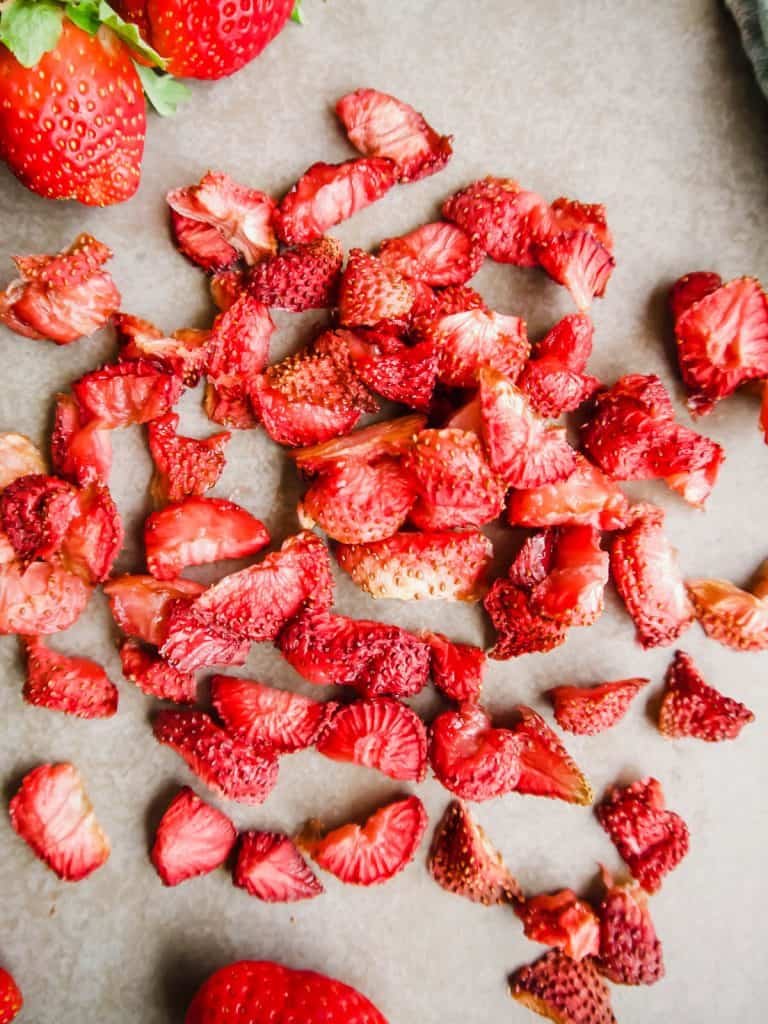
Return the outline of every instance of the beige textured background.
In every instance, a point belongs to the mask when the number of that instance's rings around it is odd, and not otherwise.
[[[173,251],[167,235],[163,193],[213,167],[279,195],[312,160],[340,160],[351,154],[332,117],[332,101],[349,89],[368,84],[393,92],[424,110],[436,127],[455,133],[455,158],[444,173],[398,190],[336,231],[345,243],[369,245],[427,220],[447,193],[483,173],[511,175],[550,198],[560,194],[606,202],[617,243],[617,267],[606,300],[595,305],[596,348],[590,370],[610,382],[622,371],[660,372],[687,422],[670,352],[663,294],[671,279],[690,269],[713,268],[727,278],[748,272],[768,279],[768,117],[727,15],[711,0],[638,4],[629,0],[473,0],[306,0],[307,27],[290,27],[258,62],[229,82],[194,88],[194,103],[174,121],[151,118],[143,187],[127,206],[97,212],[38,200],[0,170],[0,242],[4,276],[9,253],[59,249],[79,231],[91,230],[116,250],[113,268],[128,310],[170,328],[208,323],[211,315],[202,276]],[[523,938],[511,910],[481,908],[444,893],[427,877],[422,858],[386,887],[358,891],[326,879],[327,895],[298,907],[263,905],[232,886],[225,870],[165,891],[147,860],[148,838],[175,785],[191,781],[179,758],[154,743],[148,724],[154,702],[122,681],[120,712],[110,722],[82,722],[23,705],[15,641],[0,643],[0,781],[5,799],[22,772],[43,760],[75,760],[115,849],[107,866],[81,885],[65,886],[35,860],[0,814],[0,960],[15,972],[28,1002],[21,1019],[32,1024],[180,1022],[192,991],[213,969],[237,957],[270,957],[333,974],[366,991],[393,1024],[524,1021],[528,1012],[508,1001],[507,972],[544,951]],[[717,746],[661,739],[639,700],[624,723],[602,737],[568,740],[599,794],[613,780],[654,772],[692,830],[692,851],[651,904],[665,952],[669,977],[653,989],[614,989],[615,1014],[623,1024],[663,1020],[702,1024],[755,1020],[768,999],[764,957],[768,818],[765,798],[766,656],[731,653],[692,629],[683,641],[711,682],[750,704],[759,718],[736,743]],[[744,582],[765,553],[766,449],[757,433],[757,400],[745,394],[726,401],[701,427],[726,446],[728,458],[706,513],[694,513],[659,483],[630,489],[663,505],[687,574],[716,574]],[[530,797],[511,797],[477,807],[477,815],[527,889],[590,886],[598,859],[618,868],[617,856],[588,810]],[[545,709],[539,694],[549,685],[649,674],[657,687],[672,652],[641,652],[631,624],[610,595],[606,614],[590,631],[574,630],[560,651],[492,666],[485,701],[497,713],[522,700]],[[238,825],[294,829],[311,813],[336,825],[394,795],[398,784],[307,752],[285,759],[278,787],[264,808],[226,807]],[[0,332],[0,429],[17,429],[45,441],[53,393],[114,352],[107,334],[61,349]],[[283,455],[255,431],[236,436],[218,493],[238,500],[264,519],[278,538],[294,530],[297,486]],[[534,338],[569,308],[568,296],[538,273],[487,264],[476,280],[491,304],[528,317]],[[337,606],[344,612],[442,629],[460,640],[482,640],[481,615],[463,606],[374,604],[340,581]],[[138,524],[143,513],[149,464],[141,432],[133,428],[117,437],[113,488],[129,531],[121,568],[139,565]],[[60,647],[99,658],[120,679],[106,604],[99,596]],[[271,683],[310,691],[270,648],[254,648],[247,673]],[[297,347],[323,317],[279,315],[276,355]],[[182,428],[205,434],[198,395],[185,397]],[[431,780],[419,790],[436,821],[448,798]]]

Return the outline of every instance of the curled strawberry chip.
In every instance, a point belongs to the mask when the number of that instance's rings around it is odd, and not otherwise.
[[[156,503],[177,502],[189,496],[201,496],[218,482],[225,465],[224,449],[231,438],[230,432],[222,432],[202,440],[179,435],[177,431],[179,416],[173,412],[148,423],[148,436],[150,453],[156,469],[150,488]]]
[[[557,527],[553,541],[550,563],[545,577],[534,585],[529,596],[533,611],[569,626],[587,626],[594,623],[603,611],[604,592],[609,573],[609,555],[600,548],[600,533],[595,527],[586,525]]]
[[[418,415],[409,415],[395,419],[382,421],[360,429],[344,437],[329,440],[319,444],[299,449],[288,453],[302,473],[309,475],[320,474],[337,466],[346,464],[353,461],[368,464],[384,456],[401,456],[410,449],[416,436],[425,425],[426,417]]]
[[[626,525],[629,502],[617,484],[579,453],[574,453],[575,468],[565,479],[538,487],[511,490],[508,498],[507,517],[512,526],[543,527],[562,525],[591,525],[602,530],[616,530]]]
[[[243,293],[215,319],[211,332],[207,361],[207,385],[205,399],[205,408],[210,420],[240,429],[250,429],[257,423],[249,398],[250,388],[268,362],[270,339],[275,327],[267,307],[247,293]]]
[[[574,961],[581,961],[586,957],[593,957],[598,953],[600,941],[600,927],[598,919],[591,907],[569,888],[552,894],[542,894],[525,899],[516,910],[523,922],[525,935],[529,939],[561,950]]]
[[[438,172],[446,165],[452,154],[451,137],[439,135],[413,107],[390,95],[373,89],[359,89],[342,97],[336,104],[336,113],[343,124],[352,145],[366,156],[388,158],[395,166],[398,179],[403,182],[414,181]]]
[[[689,655],[682,651],[677,651],[666,673],[664,694],[660,708],[658,724],[661,733],[671,738],[691,737],[711,742],[736,739],[745,725],[754,721],[754,714],[742,703],[721,693],[706,682]]]
[[[155,646],[162,644],[167,632],[167,622],[171,606],[174,602],[195,597],[205,591],[205,586],[194,581],[180,578],[161,581],[150,575],[127,575],[116,576],[104,585],[103,590],[109,602],[111,611],[116,624],[126,634]]]
[[[424,630],[420,636],[429,644],[431,657],[430,668],[433,683],[446,697],[461,702],[466,701],[471,702],[479,699],[482,681],[486,663],[486,655],[482,649],[474,645],[454,642],[442,634]]]
[[[664,976],[665,970],[661,943],[656,933],[648,908],[647,894],[638,884],[616,885],[609,872],[603,867],[602,871],[606,892],[599,907],[600,927],[600,946],[596,965],[599,972],[616,984],[635,985],[653,985]]]
[[[756,651],[768,648],[768,601],[763,597],[737,587],[729,581],[716,579],[693,579],[686,581],[687,593],[692,603],[696,618],[708,636],[735,650]]]
[[[340,242],[334,238],[324,236],[313,241],[301,244],[275,255],[253,267],[247,278],[247,290],[254,299],[268,307],[284,309],[297,312],[313,309],[329,308],[335,304],[343,260],[343,250]]]
[[[540,356],[528,362],[519,376],[517,383],[538,415],[551,418],[557,418],[565,413],[574,411],[592,396],[601,387],[601,383],[597,378],[567,369],[554,357]]]
[[[101,427],[112,429],[146,422],[164,415],[178,400],[184,388],[180,378],[157,367],[154,363],[144,358],[106,366],[85,375],[73,384],[73,389],[84,423],[96,419]]]
[[[591,231],[578,229],[563,231],[550,235],[534,246],[535,258],[551,278],[568,289],[578,308],[582,312],[589,308],[594,298],[603,296],[615,262],[609,250],[599,242]]]
[[[59,478],[42,474],[19,477],[7,486],[0,496],[0,526],[13,547],[17,557],[25,564],[38,559],[50,559],[59,552],[70,525],[78,512],[78,493],[74,487]]]
[[[0,492],[18,478],[32,475],[45,474],[45,464],[41,453],[31,440],[24,435],[12,432],[2,432],[0,436]]]
[[[592,234],[609,252],[613,253],[613,238],[607,222],[606,208],[601,204],[589,204],[559,196],[550,206],[547,221],[547,230],[548,234],[574,230],[583,230]]]
[[[565,685],[552,688],[547,694],[553,703],[555,719],[561,728],[578,735],[594,735],[613,727],[624,717],[637,693],[651,681],[645,678],[632,678],[608,682],[589,687]]]
[[[286,244],[291,245],[309,242],[324,235],[328,230],[384,196],[397,181],[397,167],[386,158],[372,157],[351,160],[335,165],[319,162],[311,166],[281,201],[275,215],[274,222],[279,238]]]
[[[520,773],[516,788],[519,793],[558,799],[574,804],[585,805],[592,803],[593,793],[590,785],[555,733],[538,713],[526,706],[521,705],[516,708],[518,718],[513,734],[525,740],[520,756]]]
[[[373,597],[406,600],[430,599],[479,601],[485,591],[485,582],[493,553],[490,541],[479,532],[432,531],[428,532],[399,532],[384,540],[365,544],[337,545],[336,552],[337,562],[358,586]]]
[[[79,575],[89,584],[101,583],[106,580],[123,545],[124,529],[118,510],[107,488],[99,484],[78,490],[77,496],[76,513],[69,524],[60,549],[61,564],[68,570]]]
[[[556,1024],[617,1024],[611,1008],[610,991],[597,972],[590,957],[577,962],[560,950],[551,950],[533,964],[527,965],[515,972],[510,981],[510,993],[515,1000],[541,1016],[551,1019]]]
[[[465,231],[451,223],[438,221],[426,224],[403,236],[384,240],[379,247],[379,259],[387,266],[404,276],[437,287],[465,284],[479,269],[484,259],[484,251],[475,244]]]
[[[239,259],[239,251],[229,244],[217,228],[202,221],[194,220],[171,209],[170,214],[171,231],[175,245],[182,255],[209,273],[219,273],[235,266]]]
[[[340,323],[347,327],[368,327],[376,330],[400,332],[407,326],[415,298],[414,290],[405,277],[382,261],[358,248],[350,249],[348,261],[341,278],[339,293],[339,311]]]
[[[523,190],[515,180],[487,177],[471,184],[445,201],[442,208],[443,216],[463,229],[481,249],[496,261],[524,266],[535,266],[537,261],[532,249],[546,222],[548,210],[544,199],[536,193]]]
[[[102,667],[90,659],[65,655],[46,647],[41,638],[32,636],[21,638],[26,658],[27,672],[23,693],[26,703],[86,719],[111,717],[116,713],[118,704],[118,691]]]
[[[243,665],[247,659],[250,648],[250,640],[196,611],[189,599],[180,599],[169,604],[164,634],[159,655],[172,666],[182,673],[190,673],[200,668],[207,668],[214,665]]]
[[[68,571],[61,566],[42,562],[33,562],[24,570],[18,561],[12,559],[0,566],[0,635],[8,634],[47,635],[68,629],[79,618],[86,606],[91,594],[91,589],[79,575]]]
[[[534,532],[526,538],[515,556],[507,571],[507,577],[512,583],[529,591],[538,584],[544,581],[553,568],[553,560],[558,533],[555,529]]]
[[[185,704],[193,704],[197,698],[197,685],[193,674],[189,672],[182,672],[163,659],[151,648],[131,639],[125,639],[120,644],[119,651],[123,675],[145,693],[160,699]]]
[[[343,333],[354,369],[360,379],[370,390],[384,398],[420,410],[428,410],[431,404],[437,381],[439,356],[432,342],[428,340],[412,345],[407,345],[394,335],[357,330]]]
[[[334,711],[315,746],[321,754],[334,760],[352,763],[376,769],[395,780],[422,782],[426,774],[427,756],[427,734],[421,719],[408,706],[393,698],[377,697],[357,701]]]
[[[71,395],[61,394],[57,396],[54,425],[51,440],[51,462],[57,474],[76,485],[108,484],[112,461],[112,448],[110,434],[96,419],[83,424],[79,405]]]
[[[720,288],[723,284],[722,278],[715,272],[699,271],[685,274],[675,282],[670,290],[669,299],[670,312],[674,323],[685,313],[687,309],[706,296]]]
[[[220,811],[198,797],[190,787],[182,787],[164,813],[158,825],[150,856],[152,862],[164,885],[175,886],[191,878],[206,874],[224,864],[236,842],[237,832],[231,821]]]
[[[156,363],[168,372],[180,376],[187,387],[196,385],[206,365],[210,335],[209,330],[184,329],[176,331],[168,336],[146,320],[124,313],[116,313],[113,319],[120,348],[117,361],[122,362],[145,359]]]
[[[562,644],[566,640],[567,627],[557,621],[544,617],[531,608],[529,596],[526,590],[507,579],[499,578],[494,581],[484,599],[484,606],[496,631],[495,643],[488,656],[495,660],[503,660],[529,653],[546,652]]]
[[[464,703],[455,711],[447,711],[438,716],[432,724],[429,754],[431,767],[442,785],[462,799],[474,801],[485,801],[516,790],[520,779],[521,757],[526,746],[526,739],[507,729],[494,728],[486,711],[476,703]]]
[[[519,317],[503,314],[483,308],[472,309],[420,318],[413,331],[418,341],[430,341],[438,355],[438,379],[449,387],[475,388],[482,367],[489,367],[513,379],[517,377],[524,365],[530,350],[525,322]]]
[[[283,903],[315,898],[324,892],[324,888],[304,859],[291,838],[281,833],[248,831],[242,834],[232,879],[236,886],[245,890],[252,896],[269,903]]]

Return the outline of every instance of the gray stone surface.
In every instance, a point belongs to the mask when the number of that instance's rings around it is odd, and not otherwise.
[[[128,205],[101,211],[38,200],[0,170],[0,239],[5,275],[9,253],[54,250],[85,229],[112,245],[125,309],[172,327],[208,324],[211,312],[202,277],[173,251],[166,228],[163,193],[215,167],[278,195],[315,159],[340,160],[351,154],[331,114],[334,100],[349,89],[368,84],[393,92],[424,110],[435,126],[455,134],[455,158],[444,173],[398,190],[334,232],[347,244],[370,245],[428,219],[446,194],[480,174],[511,175],[549,197],[564,194],[607,203],[619,262],[605,301],[595,304],[596,347],[590,370],[608,381],[627,371],[658,372],[671,389],[684,423],[683,396],[671,359],[664,290],[683,271],[712,267],[728,278],[749,272],[768,280],[767,113],[727,15],[710,0],[672,0],[666,3],[466,0],[306,0],[307,27],[290,27],[259,61],[230,81],[193,87],[194,103],[174,121],[151,119],[142,189]],[[328,881],[325,897],[298,907],[265,906],[234,888],[224,870],[172,890],[162,888],[146,856],[151,832],[174,787],[191,779],[176,755],[154,743],[149,726],[154,703],[122,680],[120,712],[109,722],[85,723],[23,705],[15,641],[0,643],[0,780],[5,798],[25,770],[46,759],[76,761],[114,848],[107,866],[79,886],[65,886],[37,862],[0,815],[0,961],[13,970],[25,992],[28,1024],[179,1022],[193,990],[211,970],[237,957],[267,957],[337,975],[368,993],[393,1024],[532,1020],[505,994],[507,972],[543,951],[523,938],[511,910],[481,908],[443,893],[427,876],[423,857],[387,886],[361,891]],[[759,719],[732,745],[663,740],[639,700],[623,724],[601,737],[568,740],[599,794],[612,781],[653,772],[691,826],[692,852],[651,903],[669,974],[655,989],[614,989],[615,1015],[624,1024],[670,1019],[706,1024],[752,1020],[768,998],[764,967],[766,884],[765,656],[728,652],[693,627],[683,641],[711,682],[752,706]],[[728,459],[706,513],[695,513],[657,482],[629,489],[663,505],[686,572],[745,581],[765,553],[766,449],[757,430],[758,399],[743,393],[725,402],[700,426],[726,447]],[[513,796],[477,807],[477,815],[528,891],[590,886],[599,860],[618,869],[618,857],[587,808]],[[656,691],[672,652],[640,650],[628,619],[613,596],[595,628],[574,632],[559,651],[491,667],[485,701],[497,713],[523,700],[545,711],[541,693],[550,685],[648,674]],[[398,793],[396,782],[306,752],[285,760],[278,788],[263,808],[224,805],[239,826],[295,829],[311,814],[337,825]],[[114,352],[108,333],[63,349],[2,333],[1,429],[17,429],[45,442],[53,393]],[[283,456],[260,432],[237,435],[217,494],[235,498],[262,517],[279,538],[295,530],[297,483]],[[538,273],[487,264],[476,280],[492,305],[528,317],[534,338],[570,308],[568,296]],[[369,601],[340,579],[338,609],[410,625],[437,627],[462,640],[483,640],[481,615],[471,607]],[[139,429],[117,438],[114,490],[129,529],[121,568],[139,565],[138,529],[150,467]],[[98,658],[120,680],[107,606],[99,596],[60,647]],[[268,646],[254,648],[246,673],[277,685],[310,691]],[[276,355],[299,346],[323,316],[279,316]],[[183,400],[183,429],[204,434],[208,428],[194,393]],[[435,821],[448,800],[433,779],[419,789]]]

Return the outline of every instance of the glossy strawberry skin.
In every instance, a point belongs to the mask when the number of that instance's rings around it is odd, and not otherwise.
[[[324,889],[290,838],[280,833],[270,832],[247,831],[242,834],[232,879],[236,886],[245,890],[251,895],[265,902],[272,903],[294,902],[313,898],[323,893]]]
[[[182,787],[164,813],[157,829],[150,857],[164,885],[175,886],[188,879],[210,872],[223,864],[234,846],[237,836],[236,829],[230,820],[218,810],[202,800],[188,787]]]
[[[0,1024],[10,1024],[21,1010],[23,1003],[22,994],[13,977],[7,970],[0,968]]]

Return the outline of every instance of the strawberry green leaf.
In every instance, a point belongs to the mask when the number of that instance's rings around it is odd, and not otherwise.
[[[160,116],[170,116],[176,113],[179,106],[189,100],[191,93],[188,87],[168,74],[159,73],[152,69],[134,62],[138,74],[147,98],[153,107]]]
[[[74,0],[66,5],[65,11],[67,18],[80,28],[92,36],[97,32],[100,25],[99,14],[99,0]]]
[[[128,46],[139,55],[161,69],[165,68],[166,60],[144,41],[137,26],[127,22],[104,0],[100,0],[98,7],[98,17],[100,22],[111,30]]]
[[[45,53],[55,48],[61,35],[63,11],[59,5],[49,0],[12,0],[11,4],[3,8],[0,17],[0,40],[13,54],[19,63],[28,68],[36,65]]]
[[[302,25],[305,23],[302,9],[302,0],[295,0],[294,6],[291,15],[291,20],[298,24]]]

